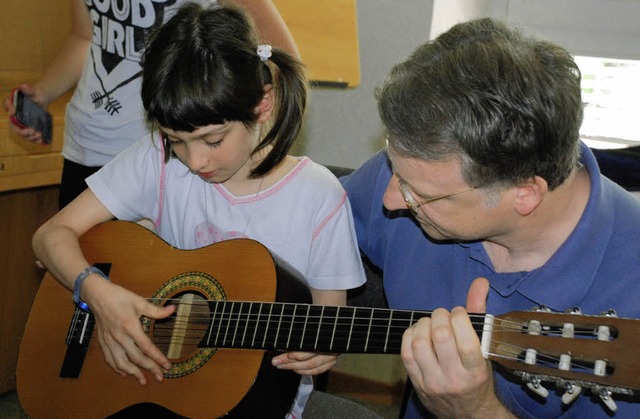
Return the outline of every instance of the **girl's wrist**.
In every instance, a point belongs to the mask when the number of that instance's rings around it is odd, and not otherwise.
[[[73,295],[73,300],[77,307],[85,311],[90,311],[89,305],[81,298],[81,292],[86,279],[93,275],[98,276],[108,281],[109,279],[99,268],[93,267],[88,267],[78,274],[74,282]]]

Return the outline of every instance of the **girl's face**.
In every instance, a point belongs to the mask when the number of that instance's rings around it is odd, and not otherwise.
[[[235,121],[219,125],[211,125],[200,127],[192,132],[175,131],[161,127],[161,132],[167,137],[176,156],[183,163],[195,174],[210,183],[224,183],[230,180],[246,180],[255,163],[252,158],[252,153],[259,143],[260,135],[259,124],[252,128],[247,128],[243,123]]]

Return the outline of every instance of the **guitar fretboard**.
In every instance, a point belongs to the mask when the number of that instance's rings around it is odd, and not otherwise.
[[[431,312],[373,308],[322,306],[305,304],[245,302],[217,301],[212,303],[212,319],[203,343],[204,347],[271,349],[350,353],[382,353],[395,354],[400,353],[403,332],[421,318],[430,316]]]

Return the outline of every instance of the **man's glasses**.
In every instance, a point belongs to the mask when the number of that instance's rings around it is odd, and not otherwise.
[[[423,205],[431,203],[435,201],[439,200],[453,196],[477,189],[477,187],[473,187],[465,190],[435,197],[418,202],[414,199],[408,185],[402,180],[398,178],[398,185],[407,207],[412,213],[416,217],[418,213],[418,208]]]

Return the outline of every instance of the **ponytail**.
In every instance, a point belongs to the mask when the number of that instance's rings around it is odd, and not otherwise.
[[[270,145],[272,149],[258,166],[251,173],[251,177],[258,177],[267,173],[284,159],[296,140],[301,129],[307,102],[308,84],[303,66],[300,61],[288,54],[278,49],[273,49],[269,60],[273,64],[264,63],[271,72],[270,65],[277,66],[277,70],[273,72],[272,77],[276,100],[276,116],[269,131],[259,144],[254,153]]]

